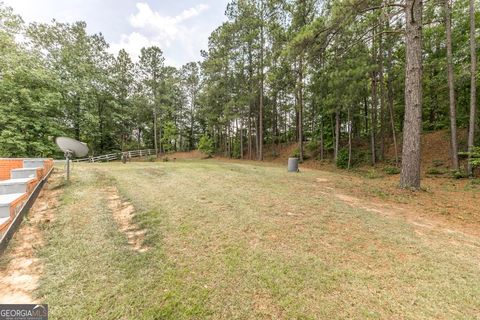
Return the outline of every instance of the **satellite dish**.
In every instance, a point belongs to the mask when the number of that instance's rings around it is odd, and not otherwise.
[[[70,174],[70,160],[75,157],[82,157],[88,155],[89,149],[86,144],[71,138],[65,137],[56,137],[56,143],[58,146],[64,153],[66,159],[67,171],[67,180],[69,180]]]
[[[70,153],[72,157],[82,157],[87,155],[89,150],[88,146],[84,143],[78,141],[74,139],[66,137],[57,137],[56,139],[56,143],[59,147],[60,149],[66,153]]]

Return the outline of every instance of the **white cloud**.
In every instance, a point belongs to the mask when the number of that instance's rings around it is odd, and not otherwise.
[[[176,17],[176,18],[178,21],[182,21],[188,19],[192,17],[198,16],[201,12],[207,9],[208,9],[208,5],[204,4],[200,4],[196,6],[183,11],[181,14]]]
[[[127,34],[122,34],[119,42],[111,45],[111,51],[115,53],[123,47],[136,61],[142,47],[155,45],[166,51],[175,44],[175,46],[180,46],[185,53],[194,59],[197,54],[194,49],[204,42],[194,35],[199,33],[195,28],[189,27],[184,23],[188,20],[199,15],[210,7],[205,4],[200,4],[182,11],[180,14],[173,16],[163,15],[159,12],[152,10],[148,3],[140,2],[136,4],[137,12],[130,16],[128,20],[131,26],[137,30]],[[176,64],[172,58],[165,62]]]
[[[140,53],[141,48],[151,46],[160,46],[160,43],[149,38],[137,32],[133,32],[129,34],[122,34],[119,42],[111,44],[109,49],[111,53],[116,54],[123,48],[129,53],[134,60],[137,60]]]

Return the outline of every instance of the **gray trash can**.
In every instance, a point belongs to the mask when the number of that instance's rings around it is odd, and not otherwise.
[[[298,165],[299,158],[288,158],[288,172],[299,172]]]

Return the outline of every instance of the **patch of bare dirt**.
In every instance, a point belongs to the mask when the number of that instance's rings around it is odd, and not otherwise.
[[[169,155],[167,156],[171,159],[175,158],[178,159],[200,159],[205,157],[200,151],[196,150],[191,150],[193,151],[185,152],[176,152]]]
[[[477,239],[480,235],[478,231],[466,226],[458,221],[454,222],[436,214],[429,214],[424,206],[428,206],[427,202],[402,204],[396,203],[390,201],[380,200],[373,197],[367,197],[363,191],[358,193],[360,197],[353,196],[345,193],[346,190],[329,187],[324,187],[328,192],[320,192],[323,194],[329,194],[340,200],[350,206],[355,208],[359,208],[365,210],[386,216],[392,216],[401,217],[417,229],[428,229],[448,233],[457,233],[461,234],[467,238]],[[409,191],[401,190],[398,192],[411,192]],[[425,197],[429,195],[425,194],[420,197]]]
[[[134,223],[133,218],[135,214],[135,209],[131,203],[127,201],[123,201],[120,196],[116,187],[110,187],[107,189],[108,197],[108,204],[109,208],[112,212],[114,218],[119,227],[119,230],[126,234],[129,245],[130,245],[133,250],[141,253],[147,251],[148,247],[144,246],[144,242],[146,230],[141,229]]]
[[[253,298],[253,302],[255,311],[263,317],[273,319],[278,319],[283,318],[283,313],[281,308],[275,303],[275,299],[269,294],[265,292],[257,292]]]
[[[61,178],[58,173],[53,173],[49,180],[44,186],[34,204],[25,219],[29,219],[21,225],[10,243],[12,249],[6,253],[9,260],[5,268],[0,271],[0,304],[5,303],[39,303],[33,297],[33,292],[37,289],[39,280],[43,269],[42,264],[36,256],[36,251],[44,245],[44,241],[41,230],[41,226],[54,220],[56,211],[59,204],[59,197],[61,192],[61,188],[54,188],[53,186],[58,184]]]

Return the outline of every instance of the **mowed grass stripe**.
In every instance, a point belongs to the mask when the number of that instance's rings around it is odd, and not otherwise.
[[[183,284],[180,276],[182,270],[176,268],[165,259],[161,243],[157,243],[154,249],[149,252],[140,254],[130,249],[124,234],[119,232],[107,204],[108,195],[104,189],[111,181],[100,172],[79,167],[75,174],[74,180],[64,194],[57,219],[46,232],[48,236],[47,244],[40,253],[45,265],[45,271],[38,294],[51,306],[51,319],[148,319],[169,318],[174,319],[201,318],[209,314],[202,304],[204,294],[188,284]],[[146,212],[147,216],[154,213]]]
[[[48,232],[51,238],[43,253],[47,266],[41,293],[51,302],[55,315],[72,315],[78,312],[91,318],[180,319],[200,318],[223,319],[294,318],[312,319],[325,318],[391,318],[424,319],[474,318],[479,315],[480,275],[478,268],[480,246],[465,248],[460,235],[427,230],[422,237],[400,217],[389,217],[350,206],[332,196],[322,193],[314,182],[319,173],[314,171],[288,175],[283,168],[208,161],[178,161],[174,163],[131,163],[124,165],[118,163],[78,166],[76,173],[77,182],[68,187],[63,200],[62,216]],[[136,223],[147,231],[147,244],[152,250],[141,254],[129,250],[125,237],[118,232],[106,205],[105,195],[97,190],[114,183],[120,191],[137,209]],[[72,221],[81,211],[84,215],[82,223],[73,226]],[[86,300],[78,301],[77,288]]]

